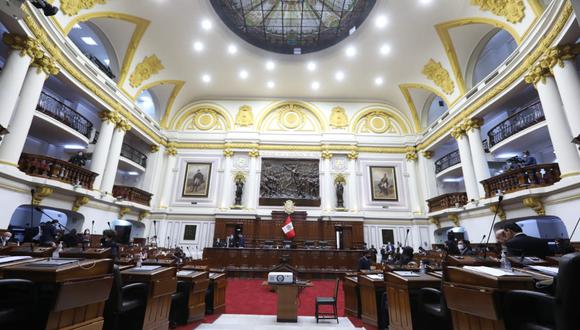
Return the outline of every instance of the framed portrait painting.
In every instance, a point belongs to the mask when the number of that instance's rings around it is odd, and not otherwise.
[[[398,201],[398,189],[397,185],[395,167],[383,166],[370,166],[371,197],[373,201]]]
[[[211,171],[212,163],[187,163],[186,166],[185,175],[182,194],[183,197],[208,197],[211,175]]]

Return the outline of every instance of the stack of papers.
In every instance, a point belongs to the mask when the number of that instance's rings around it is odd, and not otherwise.
[[[465,266],[462,268],[469,270],[477,272],[494,276],[518,276],[522,274],[517,274],[513,272],[504,270],[503,269],[495,268],[484,266]]]
[[[132,271],[150,271],[155,270],[161,267],[162,266],[152,265],[144,265],[140,267],[136,267],[129,269]]]
[[[30,256],[8,256],[6,257],[0,257],[0,264],[2,264],[16,261],[28,259],[32,259],[32,257]]]
[[[179,271],[178,273],[177,271],[177,276],[187,276],[193,273],[195,271]]]
[[[51,267],[60,266],[73,263],[79,262],[79,259],[51,259],[47,260],[44,260],[28,264],[28,266],[38,266]]]
[[[384,278],[382,274],[368,274],[370,275],[366,275],[370,278],[374,280],[384,280]]]
[[[547,275],[553,276],[557,276],[558,274],[558,267],[539,266],[529,266],[529,268],[540,272]]]
[[[392,272],[400,276],[407,277],[419,277],[420,275],[420,274],[410,271],[394,271]]]

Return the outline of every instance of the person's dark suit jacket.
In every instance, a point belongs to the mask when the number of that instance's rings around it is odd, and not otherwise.
[[[369,270],[371,265],[371,263],[369,259],[363,256],[363,257],[360,258],[358,262],[358,266],[359,270]]]
[[[548,246],[547,242],[541,239],[533,237],[528,236],[524,234],[519,234],[508,240],[505,244],[508,250],[508,255],[513,256],[533,256],[541,258],[551,254]]]

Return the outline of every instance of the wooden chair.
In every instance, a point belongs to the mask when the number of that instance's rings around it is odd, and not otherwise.
[[[340,280],[341,279],[337,278],[335,287],[334,296],[332,297],[316,297],[315,304],[315,310],[316,322],[318,323],[320,319],[336,319],[337,323],[339,323],[338,317],[337,306],[338,293]],[[326,312],[319,312],[319,305],[330,305],[334,308],[332,313]]]

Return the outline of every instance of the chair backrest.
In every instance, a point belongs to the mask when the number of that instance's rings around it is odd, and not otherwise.
[[[107,300],[106,306],[114,311],[120,310],[122,303],[121,293],[122,285],[122,278],[120,272],[119,266],[115,264],[113,267],[113,283],[108,301]]]
[[[335,286],[334,297],[334,298],[336,302],[338,298],[338,294],[339,288],[340,278],[338,278],[337,277]]]
[[[578,313],[577,303],[580,301],[580,273],[580,252],[565,255],[561,257],[556,286],[556,297],[559,305],[556,309],[556,319],[557,329],[576,329],[580,323],[580,313]]]

